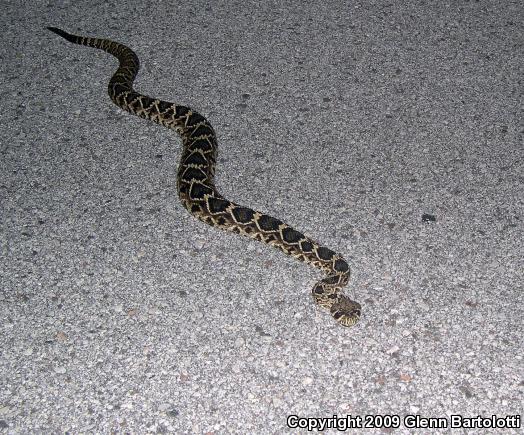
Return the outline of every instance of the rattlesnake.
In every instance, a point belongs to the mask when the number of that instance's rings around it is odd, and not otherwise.
[[[352,326],[360,319],[360,305],[341,293],[341,289],[347,284],[350,274],[349,266],[342,256],[321,245],[278,219],[227,200],[217,190],[214,184],[214,177],[217,152],[217,138],[212,126],[204,117],[190,108],[153,98],[137,93],[132,86],[139,69],[139,61],[135,53],[129,48],[119,43],[105,39],[76,36],[54,27],[47,28],[72,43],[93,47],[103,50],[116,57],[121,64],[110,80],[108,87],[109,96],[118,107],[135,115],[153,121],[177,132],[182,137],[183,149],[177,176],[178,193],[183,206],[198,219],[214,227],[244,235],[278,248],[287,254],[326,272],[328,276],[316,283],[313,288],[312,293],[317,304],[328,309],[336,321],[344,326]]]

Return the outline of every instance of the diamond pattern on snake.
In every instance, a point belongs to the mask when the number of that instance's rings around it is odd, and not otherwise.
[[[360,319],[361,305],[342,294],[342,290],[348,282],[350,275],[349,265],[340,255],[325,247],[278,219],[263,213],[235,203],[223,197],[214,185],[215,166],[217,157],[217,138],[213,128],[206,118],[191,108],[153,98],[139,93],[133,89],[133,83],[139,69],[139,60],[135,53],[125,45],[106,39],[76,36],[54,27],[47,28],[72,43],[101,49],[119,59],[119,66],[108,83],[108,92],[111,99],[121,109],[171,129],[178,133],[182,140],[183,148],[177,174],[177,187],[180,200],[184,207],[196,218],[214,227],[246,236],[275,247],[287,254],[325,272],[328,275],[313,285],[312,294],[315,302],[329,311],[334,319],[342,326],[352,326]]]

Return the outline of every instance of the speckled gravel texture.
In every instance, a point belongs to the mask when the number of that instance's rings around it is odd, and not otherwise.
[[[524,373],[523,284],[524,280],[523,7],[519,1],[296,1],[86,2],[3,2],[0,73],[2,88],[0,179],[0,434],[94,433],[259,434],[306,434],[308,429],[288,427],[290,414],[305,418],[371,418],[379,428],[347,430],[351,433],[431,433],[514,434],[523,431]],[[176,172],[181,142],[174,133],[121,111],[110,102],[105,88],[117,61],[101,51],[73,45],[44,29],[53,25],[74,33],[115,39],[135,49],[143,65],[135,87],[144,93],[193,107],[208,118],[218,133],[220,148],[216,182],[226,197],[276,216],[345,256],[353,268],[347,293],[364,305],[360,324],[345,330],[314,304],[309,291],[321,273],[262,244],[206,226],[189,215],[177,201]],[[451,429],[452,414],[467,417],[520,417],[521,429]],[[408,415],[449,428],[410,429]]]

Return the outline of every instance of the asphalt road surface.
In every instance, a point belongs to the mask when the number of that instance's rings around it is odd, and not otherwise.
[[[523,7],[519,1],[388,2],[206,1],[186,2],[4,2],[0,50],[2,94],[0,176],[0,432],[8,434],[92,433],[267,434],[343,433],[425,433],[522,434],[524,393],[523,284],[524,280]],[[44,27],[55,26],[74,33],[115,39],[135,49],[143,65],[135,87],[143,93],[193,107],[208,118],[218,134],[217,186],[227,198],[271,214],[345,256],[353,271],[346,293],[362,304],[362,320],[349,330],[337,325],[328,313],[314,305],[310,292],[319,272],[263,244],[206,226],[189,215],[178,202],[175,177],[182,143],[175,133],[125,113],[112,104],[105,89],[117,62],[104,52],[70,44]]]

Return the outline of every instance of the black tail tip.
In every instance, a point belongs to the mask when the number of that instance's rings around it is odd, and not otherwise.
[[[58,28],[54,27],[47,27],[47,29],[57,34],[62,37],[71,42],[74,42],[75,38],[75,36],[68,33]]]

